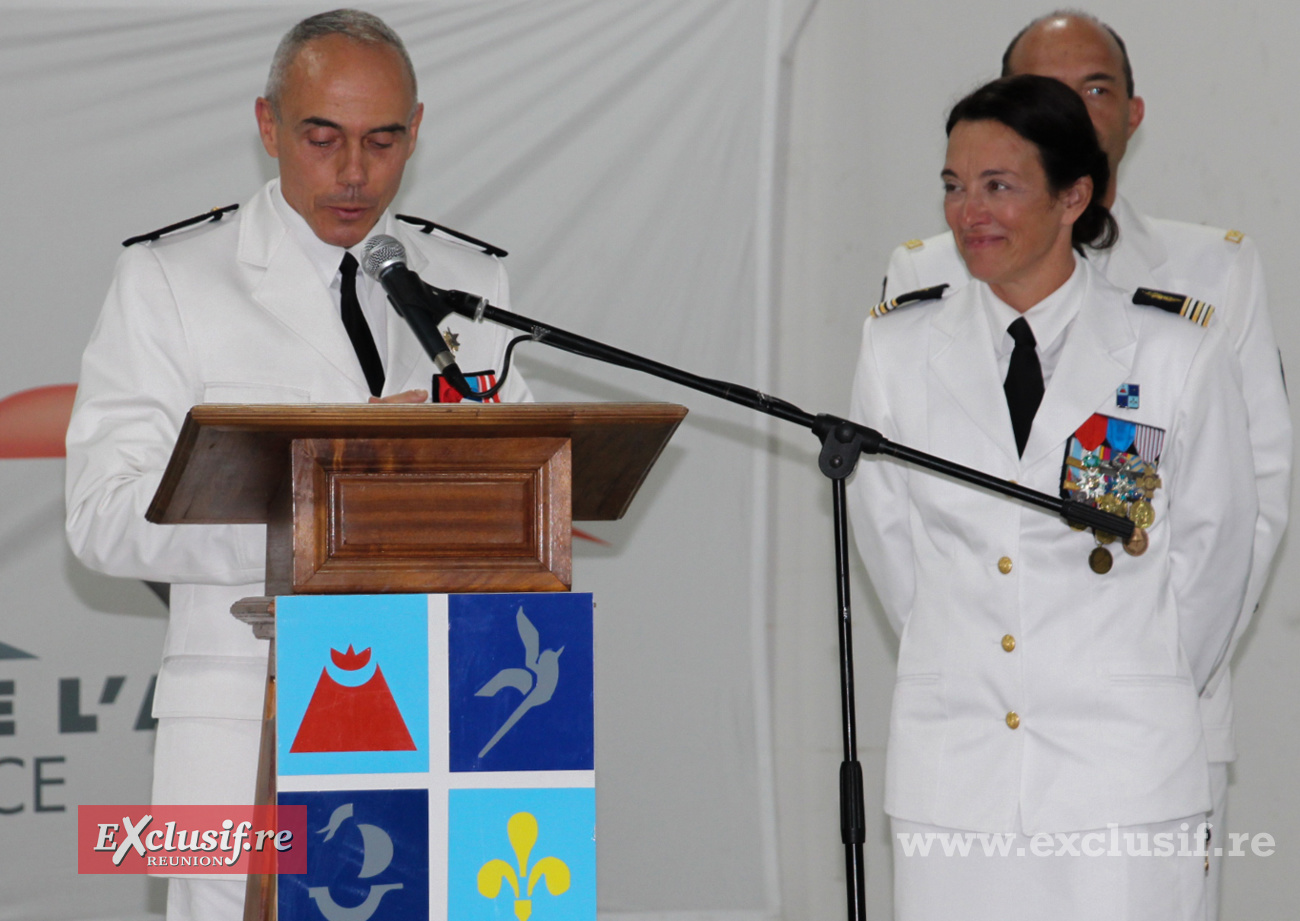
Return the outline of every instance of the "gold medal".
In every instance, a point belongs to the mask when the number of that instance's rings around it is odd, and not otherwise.
[[[1102,531],[1094,531],[1094,535],[1096,540],[1099,545],[1104,545],[1112,543],[1116,540],[1116,535]]]
[[[1135,527],[1134,531],[1129,539],[1125,541],[1123,545],[1125,552],[1132,556],[1137,557],[1145,553],[1149,545],[1149,538],[1147,532],[1141,527]]]
[[[1150,528],[1155,519],[1155,513],[1150,503],[1145,498],[1132,503],[1128,511],[1128,516],[1138,529]]]
[[[1089,566],[1096,574],[1105,574],[1111,570],[1113,563],[1113,558],[1109,550],[1102,546],[1098,546],[1089,554]]]
[[[1097,507],[1103,511],[1113,514],[1120,514],[1123,510],[1123,502],[1115,495],[1108,493],[1099,497],[1097,501]]]

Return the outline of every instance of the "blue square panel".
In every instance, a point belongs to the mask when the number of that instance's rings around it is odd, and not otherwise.
[[[459,790],[449,791],[447,917],[456,921],[516,921],[521,918],[533,921],[596,921],[595,792],[593,788]]]
[[[297,596],[277,598],[277,739],[278,773],[285,775],[356,773],[424,772],[428,770],[428,597],[424,595],[381,595],[377,596]]]
[[[591,595],[582,593],[455,595],[449,597],[449,766],[453,772],[593,770],[593,628]]]
[[[307,874],[278,876],[278,917],[283,921],[419,921],[429,919],[429,885],[428,790],[370,790],[366,791],[286,792],[278,794],[279,805],[306,805],[308,810]]]

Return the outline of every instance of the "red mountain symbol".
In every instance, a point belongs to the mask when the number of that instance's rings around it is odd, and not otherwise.
[[[413,751],[417,749],[380,668],[377,664],[373,676],[358,687],[345,686],[335,681],[324,667],[290,750],[294,752]],[[359,671],[370,663],[371,649],[367,648],[358,653],[349,645],[346,652],[330,649],[331,660],[343,671]]]

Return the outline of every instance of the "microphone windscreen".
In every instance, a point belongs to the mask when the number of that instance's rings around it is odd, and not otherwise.
[[[405,265],[406,261],[405,249],[401,242],[392,236],[384,234],[378,234],[368,239],[364,247],[362,266],[365,273],[372,278],[378,279],[381,271],[390,265],[395,264]]]

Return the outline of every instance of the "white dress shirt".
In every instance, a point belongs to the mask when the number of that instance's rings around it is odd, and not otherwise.
[[[341,314],[341,263],[345,252],[351,252],[360,265],[363,261],[365,240],[347,249],[327,243],[318,237],[307,222],[285,199],[277,179],[271,197],[274,207],[321,278],[322,282],[329,291],[336,309]],[[388,358],[386,346],[389,303],[381,285],[358,267],[356,289],[361,308],[377,347],[377,351],[387,373]],[[382,215],[376,227],[385,222]]]
[[[1076,267],[1067,281],[1051,294],[1023,314],[1001,300],[986,286],[977,286],[981,304],[987,318],[1000,379],[1005,380],[1015,342],[1007,330],[1011,323],[1022,316],[1028,323],[1034,336],[1045,389],[1049,384],[1066,341],[1068,331],[1081,307],[1085,285],[1082,272],[1078,271],[1076,255]]]

